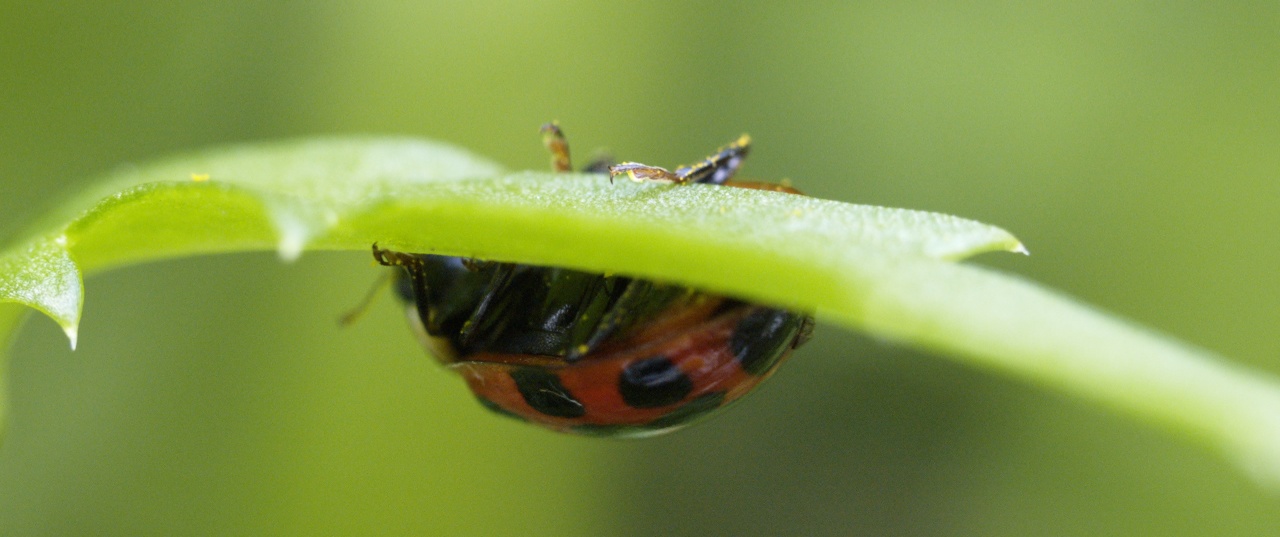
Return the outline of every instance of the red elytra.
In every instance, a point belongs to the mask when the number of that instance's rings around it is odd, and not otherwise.
[[[741,354],[758,350],[749,346],[735,350],[733,342],[735,331],[750,315],[776,311],[742,303],[727,311],[702,318],[659,338],[620,341],[612,349],[587,355],[577,362],[552,364],[540,357],[487,354],[475,354],[447,367],[462,375],[475,395],[491,409],[558,431],[615,436],[645,436],[674,430],[745,395],[773,373],[807,334],[806,318],[796,318],[792,326],[767,335],[778,341],[758,359],[763,365],[756,374],[744,370]],[[656,368],[657,377],[646,390],[626,381],[628,369],[664,359],[675,371],[666,370],[666,366]],[[636,406],[636,395],[630,403],[623,395],[630,383],[635,391],[652,393],[651,401],[664,404]],[[544,400],[529,396],[530,390],[543,390]],[[529,374],[528,370],[537,370],[542,374]]]

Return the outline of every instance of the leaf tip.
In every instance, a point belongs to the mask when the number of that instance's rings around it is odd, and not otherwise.
[[[285,262],[293,262],[299,258],[313,234],[305,224],[295,219],[284,219],[278,226],[279,236],[276,251],[281,260]]]
[[[77,347],[78,337],[78,326],[74,325],[70,325],[66,326],[63,326],[63,330],[69,340],[71,350],[75,351]]]
[[[331,216],[332,221],[336,222],[336,216],[327,215],[309,214],[307,208],[303,207],[278,204],[272,208],[273,215],[278,237],[277,248],[277,254],[283,262],[292,262],[297,260],[305,248],[317,234],[335,224],[327,222],[325,216]]]
[[[1026,247],[1021,241],[1015,241],[1015,242],[1009,251],[1015,253],[1024,255],[1029,256],[1030,254],[1029,250]]]
[[[83,289],[80,270],[67,249],[67,239],[64,234],[37,239],[0,256],[0,301],[23,304],[44,313],[59,325],[67,334],[74,348],[83,299]]]

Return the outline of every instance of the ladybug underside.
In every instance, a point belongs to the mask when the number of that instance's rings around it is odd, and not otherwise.
[[[397,292],[409,303],[408,314],[425,346],[448,367],[463,375],[480,401],[491,410],[560,430],[609,435],[643,435],[672,429],[740,397],[773,372],[784,357],[806,337],[810,318],[785,310],[754,305],[684,288],[617,276],[606,276],[567,269],[505,263],[475,263],[459,257],[413,254],[398,281]]]
[[[396,281],[396,292],[407,302],[410,321],[430,353],[464,377],[480,402],[493,411],[558,430],[589,434],[635,436],[654,434],[677,428],[744,395],[772,373],[789,352],[808,338],[813,318],[803,314],[747,303],[682,287],[619,276],[609,276],[562,268],[480,261],[459,257],[395,252],[374,247],[374,256],[381,264],[403,268]],[[726,183],[747,152],[746,136],[699,164],[672,172],[631,162],[617,166],[610,173],[677,182]],[[544,127],[557,170],[568,168],[568,150],[557,127]],[[794,192],[791,188],[763,183],[741,183],[732,186]]]

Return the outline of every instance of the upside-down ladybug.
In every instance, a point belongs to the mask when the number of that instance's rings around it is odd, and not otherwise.
[[[408,304],[408,319],[427,350],[447,367],[463,376],[480,402],[494,412],[564,432],[611,436],[646,436],[674,430],[741,397],[774,372],[781,361],[809,338],[814,320],[808,315],[646,280],[551,267],[474,260],[461,257],[395,252],[373,245],[373,257],[382,265],[400,267],[395,287]],[[746,135],[699,163],[672,171],[636,163],[595,163],[585,169],[634,180],[709,184],[797,193],[796,189],[777,184],[729,182],[750,148]],[[556,171],[570,171],[568,145],[554,122],[541,129]]]

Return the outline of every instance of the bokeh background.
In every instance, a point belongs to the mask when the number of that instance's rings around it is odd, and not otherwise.
[[[987,254],[973,262],[1015,272],[1253,367],[1280,373],[1280,278],[1280,5],[1275,2],[1010,2],[652,3],[631,7],[595,2],[18,2],[0,1],[0,232],[6,235],[114,166],[213,144],[334,133],[406,134],[451,141],[517,169],[547,166],[536,127],[560,119],[580,159],[601,147],[622,158],[671,165],[693,160],[745,131],[757,142],[745,175],[794,183],[817,197],[954,213],[1007,227],[1030,245],[1032,257]],[[461,384],[422,355],[389,299],[353,328],[339,330],[334,320],[360,298],[377,274],[363,254],[309,254],[290,265],[266,253],[189,259],[124,269],[89,278],[79,350],[72,353],[51,321],[33,316],[12,351],[11,422],[0,453],[0,535],[502,535],[1270,535],[1280,528],[1280,496],[1265,494],[1216,456],[1130,419],[1059,394],[829,326],[756,394],[711,421],[675,435],[638,442],[563,437],[491,416],[476,405]]]

